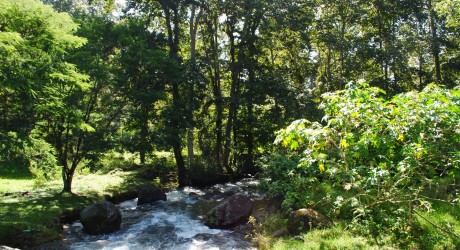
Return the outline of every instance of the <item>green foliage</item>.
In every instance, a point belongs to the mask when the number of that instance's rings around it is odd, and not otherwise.
[[[430,85],[420,92],[414,91],[398,95],[387,101],[383,98],[384,92],[364,83],[356,84],[350,83],[345,90],[324,94],[320,107],[325,111],[324,124],[302,120],[295,121],[288,127],[278,132],[277,143],[302,153],[302,158],[297,168],[291,170],[294,176],[299,174],[306,184],[303,190],[313,189],[327,183],[336,190],[342,190],[345,195],[332,192],[325,194],[332,196],[334,206],[329,207],[329,214],[347,214],[350,209],[353,213],[353,221],[358,229],[376,238],[383,233],[387,233],[410,239],[409,235],[413,233],[409,227],[414,210],[430,210],[430,199],[427,195],[428,191],[442,179],[450,183],[457,179],[459,174],[460,146],[459,128],[460,116],[459,108],[460,100],[460,92],[456,90],[446,90],[434,85]],[[305,204],[297,190],[291,188],[292,195],[288,192],[287,197],[295,197],[297,201],[306,205],[320,200],[311,200]],[[450,193],[441,198],[452,202],[455,194]],[[290,182],[295,186],[298,181]],[[403,244],[408,242],[399,241]]]
[[[59,169],[58,162],[55,156],[56,155],[54,147],[50,144],[34,131],[29,137],[28,143],[26,144],[24,149],[26,158],[28,159],[30,172],[35,176],[35,184],[38,186],[45,185],[49,181],[55,179],[59,176]]]
[[[2,176],[8,176],[7,172],[14,172],[19,171],[31,174],[35,177],[35,184],[40,185],[57,177],[58,170],[54,147],[48,143],[34,130],[28,137],[22,137],[14,132],[10,132],[5,135],[1,134],[2,142],[0,150],[1,154],[0,163],[0,168],[9,169],[0,175]]]
[[[309,249],[337,249],[343,250],[366,249],[394,249],[390,247],[386,248],[379,247],[374,245],[366,238],[361,236],[355,235],[346,230],[342,226],[338,226],[330,229],[317,229],[303,235],[303,241],[296,240],[292,239],[278,240],[272,244],[271,249],[281,250],[296,249],[308,250]]]
[[[13,162],[20,162],[25,163],[27,159],[24,157],[23,150],[23,144],[24,139],[19,136],[18,133],[11,131],[4,133],[0,132],[0,142],[1,140],[0,147],[0,166],[7,165]]]
[[[436,2],[436,9],[441,15],[445,15],[447,24],[452,27],[460,27],[460,1],[458,0],[441,0]]]
[[[124,153],[124,154],[113,151],[109,151],[100,157],[98,163],[96,163],[100,165],[97,170],[103,173],[108,173],[112,171],[117,169],[122,170],[127,170],[131,168],[135,163],[135,159],[136,155],[128,153]]]
[[[145,163],[147,154],[153,151],[155,142],[157,136],[152,132],[160,126],[158,116],[159,114],[155,106],[162,102],[166,99],[166,93],[165,89],[168,83],[175,81],[180,74],[176,63],[167,54],[163,48],[165,42],[163,34],[149,31],[145,26],[145,21],[141,19],[127,18],[115,27],[113,32],[117,39],[117,47],[120,51],[116,54],[113,66],[115,71],[117,89],[126,101],[126,109],[128,114],[125,124],[129,136],[122,142],[124,147],[131,152],[140,152],[141,163]]]
[[[0,133],[7,135],[14,140],[16,133],[22,140],[22,151],[14,150],[22,153],[25,159],[30,163],[32,172],[41,177],[54,175],[53,171],[46,173],[55,167],[56,160],[55,156],[59,155],[59,163],[66,169],[69,160],[77,164],[81,159],[69,159],[67,153],[71,151],[79,153],[81,141],[73,140],[73,135],[90,132],[94,130],[88,123],[88,116],[82,107],[82,103],[85,99],[85,95],[91,87],[88,76],[80,73],[76,66],[68,62],[68,52],[84,45],[86,39],[73,35],[78,26],[68,14],[55,12],[50,6],[44,4],[37,0],[25,0],[13,1],[8,0],[0,2],[0,61],[0,94],[4,101],[0,106],[3,117]],[[78,145],[74,147],[71,141]]]
[[[329,229],[315,229],[299,236],[296,240],[289,236],[279,237],[273,236],[285,227],[287,220],[282,214],[272,214],[264,218],[261,222],[257,222],[251,217],[248,222],[254,225],[254,229],[251,235],[252,241],[258,249],[284,249],[288,250],[293,249],[353,249],[383,249],[380,247],[374,245],[368,238],[354,234],[347,230],[343,224],[339,224]],[[298,240],[301,236],[302,240]],[[388,249],[392,249],[390,246]]]
[[[248,223],[252,225],[254,229],[252,230],[251,237],[253,244],[259,249],[270,249],[273,245],[275,239],[271,236],[277,231],[285,227],[287,220],[277,213],[269,215],[262,220],[264,221],[258,222],[254,217],[250,216]]]
[[[413,235],[412,241],[418,242],[427,249],[455,249],[455,247],[460,245],[460,239],[458,236],[460,232],[460,211],[458,203],[453,205],[448,203],[437,201],[439,202],[433,202],[433,212],[422,212],[417,216],[413,226],[417,234]],[[451,237],[454,235],[441,232],[438,227],[444,228],[457,235],[457,237]]]

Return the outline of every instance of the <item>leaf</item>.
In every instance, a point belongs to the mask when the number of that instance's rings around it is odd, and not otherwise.
[[[85,132],[95,132],[96,130],[90,125],[86,123],[81,123],[80,125],[80,129]]]

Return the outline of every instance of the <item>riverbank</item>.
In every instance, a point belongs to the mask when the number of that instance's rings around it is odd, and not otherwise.
[[[73,194],[61,194],[62,184],[60,180],[49,181],[46,185],[37,187],[32,177],[28,176],[4,176],[0,178],[0,245],[4,245],[21,248],[29,248],[43,243],[62,238],[62,227],[60,219],[61,215],[67,212],[82,208],[89,205],[129,190],[134,186],[144,183],[156,184],[155,183],[139,178],[139,170],[134,170],[130,171],[112,171],[106,174],[90,174],[78,173],[75,177],[73,189]]]
[[[147,180],[141,177],[145,175],[145,169],[140,168],[127,171],[117,170],[104,174],[77,174],[74,184],[74,194],[59,194],[63,184],[58,180],[49,182],[46,186],[35,187],[33,179],[26,176],[3,176],[0,180],[0,244],[23,249],[30,248],[44,243],[63,238],[62,221],[62,214],[117,195],[132,190],[135,186],[143,184],[161,184],[158,180]],[[335,226],[329,229],[319,229],[296,236],[289,235],[282,231],[286,226],[286,214],[282,214],[280,207],[281,200],[277,200],[272,209],[267,209],[268,204],[256,202],[253,214],[251,233],[245,229],[243,234],[251,237],[254,245],[259,249],[395,249],[399,248],[390,238],[384,236],[389,232],[382,232],[380,242],[369,236],[353,232],[346,221],[336,221]],[[415,249],[425,246],[430,248],[451,249],[458,243],[456,236],[460,230],[460,211],[458,207],[438,202],[434,202],[431,213],[421,211],[421,216],[413,217],[417,222],[419,233],[418,238],[406,238],[407,245]],[[177,197],[189,197],[193,199],[200,197],[204,202],[193,207],[193,214],[203,214],[217,203],[209,201],[211,197],[218,197],[233,194],[234,190],[217,190],[208,190],[202,194],[197,191],[190,191],[183,195],[180,190],[172,192],[173,198],[170,204],[173,208],[170,215],[161,211],[165,218],[178,215],[176,209],[179,205]],[[167,228],[173,227],[167,224]]]

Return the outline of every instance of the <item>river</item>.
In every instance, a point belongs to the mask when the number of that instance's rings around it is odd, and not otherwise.
[[[163,201],[137,206],[137,199],[123,202],[118,205],[123,217],[120,230],[111,234],[99,235],[89,235],[83,232],[83,227],[79,221],[64,227],[65,238],[58,245],[67,249],[86,249],[143,250],[147,249],[156,250],[178,250],[185,249],[189,250],[220,249],[255,249],[251,244],[250,240],[246,236],[247,230],[241,228],[227,230],[217,229],[211,229],[202,223],[202,219],[206,212],[230,195],[235,193],[242,192],[249,194],[251,198],[256,200],[262,198],[255,191],[254,187],[258,185],[256,180],[246,179],[235,183],[221,184],[205,189],[199,189],[187,187],[181,190],[172,191],[167,193],[167,201]]]

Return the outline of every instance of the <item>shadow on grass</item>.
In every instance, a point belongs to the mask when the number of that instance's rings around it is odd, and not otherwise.
[[[2,219],[0,222],[0,245],[8,245],[8,246],[25,248],[46,242],[60,237],[61,226],[58,218],[63,212],[77,208],[81,208],[97,201],[101,198],[96,195],[90,194],[82,196],[70,195],[63,195],[57,193],[44,196],[33,196],[9,197],[0,199],[0,216]]]
[[[16,180],[23,179],[33,179],[34,177],[28,168],[20,165],[19,163],[12,162],[10,163],[0,162],[0,178],[11,179],[18,179]]]

